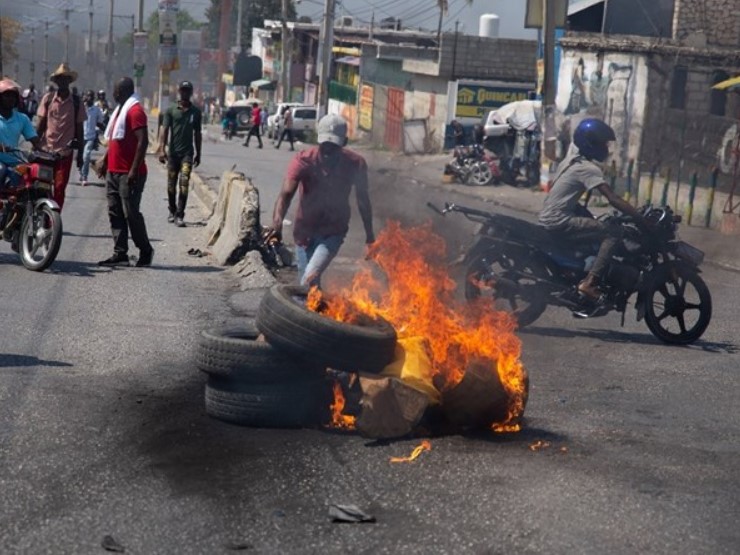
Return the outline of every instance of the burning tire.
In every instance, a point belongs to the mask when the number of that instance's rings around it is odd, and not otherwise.
[[[299,427],[315,425],[319,420],[320,410],[327,402],[324,382],[320,380],[304,381],[276,384],[246,385],[210,376],[205,388],[205,407],[207,415],[226,422],[255,427]]]
[[[395,329],[383,319],[374,320],[358,325],[343,323],[310,311],[304,306],[308,291],[306,287],[277,285],[267,292],[261,301],[256,322],[258,328],[272,345],[302,359],[339,370],[378,373],[393,360],[396,342]]]
[[[217,328],[201,331],[196,361],[198,367],[204,372],[212,376],[231,379],[244,383],[267,384],[304,380],[311,377],[321,378],[324,369],[316,365],[306,365],[276,349],[266,342],[256,341],[260,333],[252,323],[244,326]]]

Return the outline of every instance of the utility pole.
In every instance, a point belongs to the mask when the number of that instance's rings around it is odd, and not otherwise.
[[[221,0],[220,6],[221,10],[219,32],[219,37],[228,44],[230,33],[230,21],[232,5],[232,0]],[[223,81],[223,75],[226,71],[227,65],[228,48],[225,45],[219,48],[218,67],[218,95],[220,100],[225,103],[225,84]]]
[[[240,54],[242,51],[242,27],[243,5],[243,0],[238,0],[237,15],[236,43],[237,50],[237,54]]]
[[[93,25],[94,15],[94,0],[90,0],[89,7],[89,17],[88,34],[87,57],[87,61],[88,65],[92,68],[93,64],[93,31],[94,23]]]
[[[370,27],[369,31],[368,40],[373,40],[374,22],[374,12],[373,10],[371,18]]]
[[[438,45],[441,47],[441,37],[443,21],[443,16],[447,9],[447,0],[438,0],[439,7],[440,11],[438,23],[437,38]]]
[[[44,82],[48,79],[49,73],[48,43],[49,31],[49,21],[47,18],[45,21],[44,45],[43,58],[44,70],[44,74],[43,78]]]
[[[35,80],[35,33],[36,27],[34,24],[31,28],[31,37],[30,60],[29,68],[30,76],[30,82],[33,84]]]
[[[114,0],[110,0],[109,6],[110,10],[109,12],[108,31],[106,58],[107,60],[105,71],[106,80],[106,85],[109,90],[113,89],[112,80],[113,47],[113,28],[114,6]]]
[[[69,64],[69,52],[70,30],[70,26],[69,17],[71,9],[70,9],[69,5],[65,5],[65,8],[63,9],[65,16],[65,44],[64,61]]]
[[[554,123],[555,97],[556,93],[555,86],[554,60],[555,42],[555,29],[556,19],[555,15],[556,0],[543,0],[543,19],[544,71],[543,96],[542,106],[543,112],[543,154],[554,162],[556,158],[556,131]]]
[[[328,111],[329,82],[331,74],[331,69],[333,38],[335,7],[335,0],[325,0],[325,4],[322,25],[320,32],[320,54],[318,103],[317,118],[323,117]]]
[[[136,67],[137,63],[141,63],[137,58],[135,39],[135,33],[132,29],[133,58],[135,81],[135,89],[138,94],[142,94],[141,87],[142,74]],[[138,31],[143,33],[144,21],[144,0],[139,0],[138,9]],[[141,61],[142,65],[143,61]]]
[[[282,0],[282,22],[281,45],[281,98],[282,102],[290,102],[289,66],[288,39],[288,29],[287,25],[288,11],[288,0]]]

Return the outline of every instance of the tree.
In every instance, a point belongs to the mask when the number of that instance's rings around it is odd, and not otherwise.
[[[0,77],[3,73],[3,64],[18,58],[18,53],[15,46],[15,42],[21,29],[21,24],[16,20],[6,16],[0,16]]]
[[[241,35],[242,46],[251,44],[252,29],[264,27],[264,19],[282,20],[282,0],[244,0]],[[238,0],[232,0],[231,28],[230,35],[226,41],[220,37],[221,0],[211,0],[211,5],[206,11],[207,24],[206,39],[206,45],[210,48],[229,48],[236,43],[236,22],[238,18]],[[295,20],[296,16],[295,4],[293,0],[288,0],[288,20]]]

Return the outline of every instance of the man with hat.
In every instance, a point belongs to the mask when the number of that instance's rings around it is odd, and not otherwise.
[[[42,149],[51,152],[56,153],[61,156],[55,167],[53,198],[62,209],[64,203],[66,186],[69,180],[72,164],[73,151],[77,150],[77,165],[80,169],[83,164],[83,149],[84,145],[83,130],[83,124],[86,119],[86,111],[82,108],[79,96],[73,95],[69,85],[77,79],[77,72],[71,70],[66,63],[62,63],[49,78],[56,86],[58,90],[46,94],[40,103],[37,114],[38,118],[37,132],[42,140]]]
[[[319,145],[299,152],[290,163],[282,188],[275,205],[272,226],[265,231],[265,241],[281,240],[283,222],[295,192],[299,191],[299,202],[295,219],[294,236],[301,285],[319,286],[321,276],[339,250],[348,231],[350,216],[349,194],[354,185],[358,209],[363,222],[368,246],[375,241],[368,187],[367,165],[363,157],[345,148],[347,141],[347,122],[339,115],[325,115],[319,122],[317,131]]]
[[[184,216],[189,190],[189,184],[192,167],[197,167],[201,160],[202,132],[201,134],[202,114],[199,108],[192,104],[193,84],[189,81],[182,81],[179,86],[179,101],[165,112],[159,144],[157,152],[161,163],[167,162],[168,172],[168,183],[167,187],[169,210],[168,222],[173,222],[179,227],[185,227]],[[178,175],[179,177],[179,198],[177,198],[178,188]]]

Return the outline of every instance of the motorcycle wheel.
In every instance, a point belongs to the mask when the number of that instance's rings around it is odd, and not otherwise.
[[[25,216],[21,226],[19,240],[19,252],[23,265],[28,269],[34,271],[43,271],[53,263],[59,251],[62,238],[62,222],[60,213],[46,205],[39,205],[35,210],[37,225],[35,229],[33,219]]]
[[[491,295],[497,309],[512,313],[520,328],[530,325],[540,317],[547,307],[547,301],[540,286],[532,276],[545,275],[545,269],[535,261],[506,252],[494,253],[489,252],[472,261],[465,274],[465,298],[472,301],[485,295]]]
[[[669,344],[684,345],[692,343],[699,339],[706,330],[711,320],[712,304],[710,291],[697,272],[685,266],[675,266],[656,273],[649,281],[644,295],[645,321],[650,331],[660,340]]]
[[[474,185],[483,186],[488,185],[493,179],[493,175],[489,166],[484,162],[480,162],[475,164],[471,167],[470,180]]]

